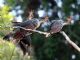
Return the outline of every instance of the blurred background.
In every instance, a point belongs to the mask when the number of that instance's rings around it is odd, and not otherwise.
[[[28,13],[30,10],[34,10],[34,17],[37,18],[42,18],[46,16],[46,15],[49,16],[49,20],[53,20],[58,19],[66,20],[67,17],[71,16],[72,18],[72,24],[68,26],[63,27],[63,29],[62,30],[66,32],[73,42],[74,41],[79,47],[80,45],[80,0],[0,0],[0,60],[20,60],[20,58],[19,53],[17,53],[12,54],[14,55],[10,54],[10,52],[12,53],[13,50],[15,46],[12,43],[3,41],[2,38],[2,37],[8,33],[13,30],[13,29],[8,26],[12,26],[12,21],[22,22],[25,21],[28,15]],[[37,33],[36,33],[31,36],[32,40],[32,44],[34,47],[34,58],[31,59],[36,60],[46,60],[44,59],[49,60],[79,60],[80,58],[80,53],[76,50],[70,45],[66,42],[65,38],[59,33],[53,35],[47,38],[44,37],[44,36]],[[13,56],[13,59],[11,59],[12,57],[10,56]],[[12,49],[12,50],[10,49],[11,47]],[[6,51],[6,53],[3,52]],[[8,57],[8,58],[6,57],[7,55]],[[26,57],[25,60],[27,59]],[[7,49],[9,50],[6,50]]]

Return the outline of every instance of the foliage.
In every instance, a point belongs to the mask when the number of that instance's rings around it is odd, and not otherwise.
[[[15,7],[16,1],[14,0],[5,0],[6,5],[13,7],[11,8]],[[14,4],[13,5],[13,3],[14,3]]]
[[[11,26],[11,19],[14,17],[10,14],[9,13],[10,7],[6,5],[4,7],[0,8],[0,32],[1,34],[0,35],[4,34],[3,35],[9,32],[10,32],[10,27],[8,26]]]
[[[13,43],[5,41],[3,41],[0,37],[0,60],[27,60],[25,59],[30,60],[32,60],[32,58],[28,58],[27,54],[24,58],[22,52],[19,48],[17,48],[15,47]]]

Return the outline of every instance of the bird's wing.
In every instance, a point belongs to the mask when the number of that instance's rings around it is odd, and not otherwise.
[[[54,20],[51,25],[50,33],[51,31],[51,33],[55,33],[60,32],[63,26],[63,20]]]

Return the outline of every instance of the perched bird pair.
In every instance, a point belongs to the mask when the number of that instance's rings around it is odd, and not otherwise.
[[[26,45],[30,46],[31,43],[31,38],[30,38],[30,35],[26,35],[32,33],[33,31],[32,30],[37,30],[37,28],[39,28],[41,26],[41,24],[44,24],[48,20],[48,17],[45,17],[45,19],[39,20],[39,19],[32,19],[32,20],[28,20],[21,23],[17,24],[18,28],[17,27],[14,33],[11,34],[13,38],[13,40],[15,40],[17,44],[18,43],[18,45],[20,45],[21,50],[22,49],[23,53],[25,55],[27,51],[27,48]],[[50,30],[48,32],[46,31],[46,32],[43,32],[43,34],[45,34],[47,38],[47,37],[50,36],[50,35],[58,32],[60,32],[64,25],[70,24],[71,21],[71,18],[68,18],[67,21],[65,22],[63,20],[53,20],[53,21],[49,22],[50,23],[49,26],[50,26]],[[8,36],[9,37],[10,36],[9,34],[5,36],[4,39],[6,39],[6,36]],[[25,30],[25,29],[31,29],[31,30]],[[25,28],[25,29],[22,29]],[[47,23],[48,23],[48,22]],[[45,27],[45,26],[44,26]],[[9,35],[9,36],[8,35]]]

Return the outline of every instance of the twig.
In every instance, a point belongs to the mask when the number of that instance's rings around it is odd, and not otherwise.
[[[14,28],[19,28],[29,31],[35,32],[46,35],[47,36],[51,33],[45,32],[44,32],[37,30],[27,29],[23,27],[17,26],[13,27]]]
[[[72,41],[70,39],[67,34],[63,31],[59,32],[64,36],[67,42],[73,46],[76,50],[80,52],[80,49],[78,45],[77,45]]]

